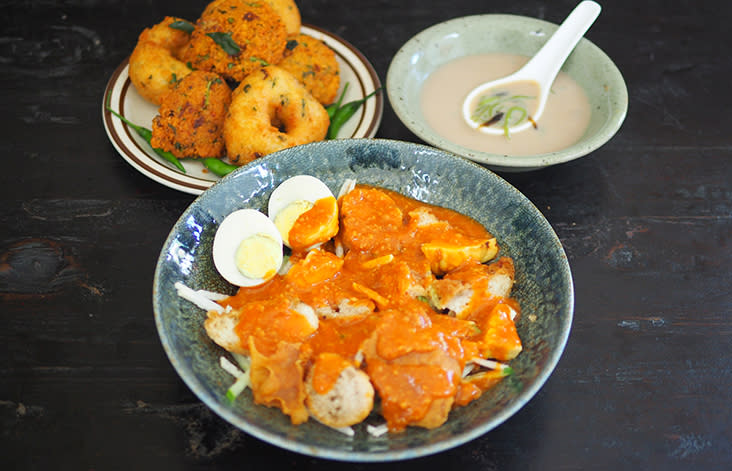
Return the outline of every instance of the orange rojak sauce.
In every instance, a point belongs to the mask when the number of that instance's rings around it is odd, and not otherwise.
[[[507,362],[522,350],[513,319],[519,312],[519,304],[504,292],[497,295],[491,287],[497,273],[513,283],[513,262],[508,257],[497,257],[498,248],[495,238],[478,222],[455,211],[426,204],[386,189],[359,185],[339,200],[338,232],[329,242],[308,251],[294,250],[289,258],[290,270],[259,287],[242,288],[225,302],[239,315],[235,330],[243,349],[252,359],[251,386],[256,403],[279,407],[297,424],[308,419],[304,380],[310,372],[314,390],[323,395],[333,386],[343,368],[354,365],[367,373],[378,397],[374,412],[382,414],[391,432],[403,431],[407,426],[436,427],[443,424],[452,408],[470,403],[505,377],[507,370],[476,368],[477,373],[464,375],[465,368],[476,359]],[[294,225],[291,240],[307,240],[297,232],[324,226],[327,214],[318,203]],[[303,304],[318,317],[316,327],[298,312]],[[443,306],[452,295],[461,308]]]

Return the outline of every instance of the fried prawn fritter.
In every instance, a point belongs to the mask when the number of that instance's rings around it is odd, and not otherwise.
[[[243,0],[217,0],[208,5],[197,22],[189,42],[182,52],[181,59],[195,69],[214,72],[228,79],[239,82],[248,74],[264,65],[277,63],[281,60],[287,43],[287,31],[282,19],[268,4]]]
[[[139,36],[138,41],[129,60],[129,78],[139,94],[149,101],[157,105],[161,103],[162,97],[179,81],[192,71],[178,57],[180,51],[190,41],[190,34],[178,29],[171,28],[170,24],[180,19],[173,17],[166,17],[162,22],[144,30]]]
[[[283,69],[276,66],[268,66],[254,72],[245,78],[233,92],[231,104],[224,125],[224,136],[228,158],[237,165],[241,165],[260,157],[282,149],[324,139],[329,125],[329,118],[326,110],[295,77]]]
[[[177,83],[173,89],[163,98],[158,115],[153,119],[151,146],[169,151],[179,158],[190,158],[223,157],[225,150],[223,135],[223,125],[231,99],[231,91],[226,81],[215,73],[199,71],[194,71]]]
[[[283,60],[276,65],[286,70],[300,80],[315,98],[326,106],[334,102],[340,85],[339,67],[334,51],[322,41],[305,34],[299,34],[293,37],[289,38]]]
[[[285,24],[288,36],[299,34],[301,26],[301,17],[299,9],[294,0],[267,0],[267,3],[278,13]]]

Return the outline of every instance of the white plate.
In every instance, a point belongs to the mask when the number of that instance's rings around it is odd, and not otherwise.
[[[200,194],[220,179],[196,160],[188,159],[180,160],[187,172],[182,173],[157,155],[146,142],[120,120],[106,110],[105,103],[108,95],[110,107],[133,123],[150,129],[158,110],[157,106],[147,101],[138,94],[128,77],[128,57],[115,71],[105,88],[102,109],[103,122],[110,141],[126,161],[144,175],[171,188],[191,194]],[[382,85],[373,67],[357,49],[340,37],[314,26],[302,25],[301,32],[323,41],[334,50],[340,67],[341,85],[338,96],[346,83],[350,83],[344,99],[344,103],[362,98]],[[378,93],[371,99],[367,100],[359,110],[341,129],[338,138],[370,138],[375,136],[382,118],[384,101],[383,93]]]

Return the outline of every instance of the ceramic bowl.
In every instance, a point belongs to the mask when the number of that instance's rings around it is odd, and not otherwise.
[[[154,275],[153,298],[155,321],[165,353],[187,386],[219,416],[247,433],[288,450],[322,458],[361,462],[391,461],[422,456],[442,451],[479,437],[508,419],[533,397],[551,374],[565,347],[573,315],[574,296],[570,267],[560,242],[547,221],[530,201],[499,176],[465,159],[428,146],[397,141],[374,139],[346,139],[320,142],[283,150],[236,170],[196,198],[176,222],[162,248]],[[232,294],[236,290],[217,274],[211,259],[212,240],[219,223],[231,212],[244,207],[265,210],[270,192],[285,179],[296,174],[310,174],[322,179],[335,193],[346,178],[395,190],[414,198],[460,211],[480,221],[496,236],[503,254],[513,257],[517,273],[514,293],[524,312],[516,324],[525,349],[511,364],[515,374],[470,404],[453,410],[444,426],[431,430],[409,427],[405,432],[374,437],[367,433],[366,424],[382,424],[384,419],[374,416],[354,427],[355,435],[350,437],[311,420],[296,427],[277,409],[255,405],[248,389],[232,404],[224,396],[233,379],[218,366],[219,357],[226,353],[208,338],[203,327],[205,312],[178,296],[173,284],[180,281],[188,287]]]
[[[438,68],[451,60],[470,55],[489,53],[517,54],[532,57],[556,30],[558,25],[530,17],[498,14],[486,14],[458,18],[434,25],[419,33],[404,44],[394,57],[387,72],[386,89],[392,107],[399,118],[414,134],[427,143],[483,164],[496,171],[526,171],[570,161],[590,153],[608,141],[620,127],[626,115],[628,100],[626,85],[619,70],[605,53],[586,38],[582,38],[561,68],[585,90],[591,106],[590,122],[583,136],[573,145],[555,152],[526,156],[512,156],[476,151],[449,141],[438,134],[427,124],[421,110],[421,91],[427,77]],[[445,119],[462,119],[460,113]]]

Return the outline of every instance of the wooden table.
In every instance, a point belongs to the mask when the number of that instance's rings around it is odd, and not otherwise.
[[[534,399],[498,429],[453,450],[412,461],[378,465],[380,469],[546,470],[557,469],[732,469],[732,149],[730,145],[732,57],[727,23],[732,17],[729,1],[609,1],[587,36],[613,59],[626,78],[630,99],[629,114],[620,132],[605,146],[580,160],[536,172],[502,175],[540,208],[561,238],[573,269],[576,292],[575,321],[566,351],[552,377]],[[5,164],[0,180],[0,469],[319,469],[375,469],[375,465],[323,461],[278,449],[235,429],[206,408],[179,379],[163,351],[152,319],[151,290],[154,265],[169,229],[194,197],[150,181],[127,164],[114,149],[103,130],[100,111],[104,87],[112,72],[130,52],[140,31],[169,14],[195,20],[205,2],[160,1],[90,2],[3,2],[0,24],[0,84],[3,122],[0,154]],[[365,53],[384,82],[391,57],[406,40],[426,27],[454,17],[483,13],[514,13],[560,22],[576,2],[374,1],[301,0],[302,19],[340,35]],[[378,137],[420,142],[398,119],[387,103]]]

